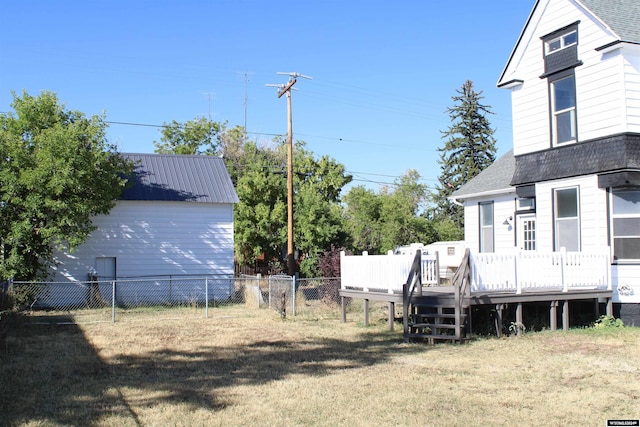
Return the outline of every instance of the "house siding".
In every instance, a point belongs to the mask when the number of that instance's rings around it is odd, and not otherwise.
[[[515,223],[515,194],[508,194],[490,199],[478,199],[465,201],[465,206],[464,210],[465,218],[465,242],[468,247],[475,251],[479,250],[480,245],[479,240],[479,202],[493,201],[494,217],[494,248],[496,252],[503,249],[515,247],[514,235]],[[509,226],[503,224],[504,220],[510,217],[512,218]]]
[[[119,201],[109,214],[95,217],[94,224],[98,229],[72,254],[60,253],[56,255],[58,265],[53,268],[56,280],[87,280],[89,270],[96,269],[96,257],[116,257],[117,277],[126,277],[146,275],[233,275],[234,250],[233,235],[233,204],[151,201]]]
[[[615,40],[613,34],[599,23],[584,16],[584,10],[571,1],[563,0],[552,0],[547,3],[543,18],[536,21],[516,69],[508,70],[512,76],[505,76],[504,81],[510,77],[524,80],[523,84],[512,89],[512,97],[514,132],[514,152],[516,156],[550,148],[550,137],[549,96],[547,78],[539,78],[544,72],[544,55],[542,37],[569,24],[579,21],[578,59],[583,63],[575,68],[578,138],[582,141],[629,131],[637,131],[640,117],[637,103],[640,98],[638,75],[638,59],[631,49],[618,50],[611,52],[601,52],[595,49]],[[625,75],[633,76],[624,87],[623,63],[628,69]],[[623,112],[626,104],[628,108],[627,115]]]
[[[614,265],[612,267],[613,299],[615,302],[628,303],[639,303],[640,287],[640,282],[638,279],[640,276],[640,265]],[[619,291],[620,287],[625,287],[630,291]]]
[[[635,53],[624,58],[624,76],[626,100],[625,105],[626,109],[627,131],[640,133],[640,47],[628,48],[629,51]]]
[[[605,190],[598,188],[597,176],[592,175],[583,177],[561,180],[550,181],[536,184],[536,202],[537,212],[542,214],[537,215],[536,221],[537,233],[537,249],[545,251],[554,250],[554,217],[553,190],[562,188],[579,187],[580,245],[583,250],[591,247],[608,245],[606,225],[607,221],[606,200],[607,195]]]

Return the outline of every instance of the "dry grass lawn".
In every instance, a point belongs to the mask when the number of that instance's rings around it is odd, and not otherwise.
[[[0,425],[24,426],[73,425],[100,426],[310,426],[477,426],[606,425],[606,419],[640,419],[640,328],[589,329],[525,334],[521,337],[479,339],[465,345],[404,344],[400,324],[393,333],[388,331],[384,315],[366,329],[354,314],[344,325],[337,317],[299,316],[282,319],[271,310],[215,308],[209,319],[177,316],[175,311],[126,317],[115,323],[82,323],[78,325],[16,325],[9,335],[6,349],[0,349]]]

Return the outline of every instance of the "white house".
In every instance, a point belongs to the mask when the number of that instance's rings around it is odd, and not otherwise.
[[[148,154],[122,154],[126,158],[136,162],[132,185],[126,189],[109,214],[95,217],[93,221],[97,228],[90,238],[73,253],[58,253],[53,271],[55,281],[86,281],[91,273],[101,279],[149,276],[223,275],[232,277],[234,272],[233,205],[239,201],[222,158],[207,156],[164,155]]]
[[[465,239],[471,249],[480,252],[502,252],[516,249],[542,251],[585,251],[597,247],[609,247],[611,251],[611,276],[615,314],[629,324],[640,325],[640,2],[636,0],[537,0],[496,85],[512,92],[513,149],[452,195],[453,201],[463,204],[465,216]]]

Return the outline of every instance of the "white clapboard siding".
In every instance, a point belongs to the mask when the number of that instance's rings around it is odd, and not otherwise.
[[[613,299],[614,302],[627,303],[640,303],[640,282],[637,277],[640,277],[640,265],[620,265],[614,264],[612,267]]]
[[[514,137],[514,155],[519,155],[549,149],[550,124],[548,81],[539,77],[544,73],[543,43],[540,38],[579,20],[578,58],[583,64],[575,68],[576,78],[578,137],[583,141],[629,131],[638,131],[640,127],[640,77],[637,71],[640,60],[640,49],[628,48],[602,52],[596,49],[616,39],[611,31],[574,2],[563,0],[549,0],[543,8],[545,13],[534,16],[508,68],[503,81],[513,78],[523,80],[523,84],[512,88],[512,102]]]
[[[87,241],[71,254],[57,253],[58,264],[54,269],[57,280],[87,280],[89,271],[96,270],[96,257],[116,257],[116,272],[118,277],[173,275],[232,275],[234,270],[233,213],[232,204],[149,201],[119,201],[109,214],[94,218],[94,223],[98,228]]]
[[[548,212],[548,215],[537,215],[536,223],[537,237],[536,247],[540,250],[554,250],[553,238],[554,234],[553,207],[553,190],[578,186],[579,194],[580,239],[582,248],[607,245],[607,227],[602,225],[607,223],[607,215],[606,190],[598,188],[597,176],[590,175],[581,177],[536,183],[536,202],[537,212]]]

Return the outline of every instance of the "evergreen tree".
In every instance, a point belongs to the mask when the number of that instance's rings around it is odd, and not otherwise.
[[[431,215],[432,219],[439,221],[450,219],[462,231],[464,218],[462,208],[452,203],[448,198],[451,194],[477,175],[494,162],[496,153],[496,142],[493,130],[486,116],[493,113],[490,106],[482,104],[482,91],[476,92],[473,87],[473,81],[467,80],[452,98],[454,106],[446,109],[451,121],[451,125],[447,130],[442,132],[442,137],[445,141],[444,147],[438,149],[440,155],[439,162],[441,170],[433,197],[434,206]]]

